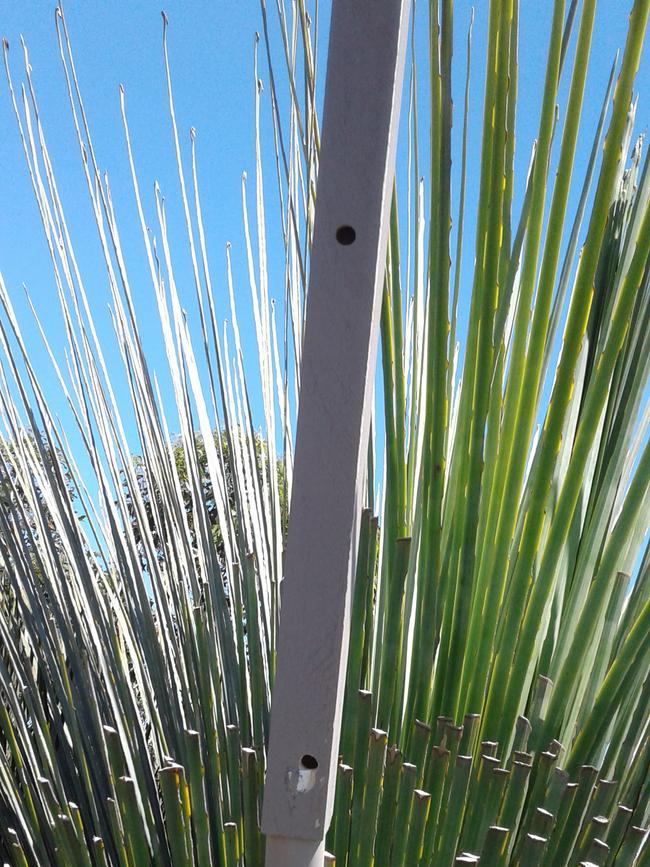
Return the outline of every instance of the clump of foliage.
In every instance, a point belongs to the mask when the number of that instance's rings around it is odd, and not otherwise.
[[[644,864],[650,805],[650,550],[646,542],[650,496],[648,377],[650,366],[650,164],[634,135],[633,91],[650,1],[632,0],[627,40],[608,88],[574,213],[568,210],[596,3],[554,1],[539,126],[521,210],[513,209],[519,2],[490,2],[479,188],[474,202],[465,188],[470,42],[458,202],[451,196],[453,2],[430,3],[430,118],[422,124],[420,82],[412,56],[409,165],[396,177],[382,312],[384,470],[377,479],[371,449],[360,533],[336,801],[327,843],[339,866]],[[159,189],[154,196],[155,230],[148,231],[122,91],[124,133],[143,242],[176,405],[164,407],[145,355],[109,187],[92,144],[63,14],[57,11],[57,31],[81,160],[105,261],[115,331],[127,378],[140,457],[135,462],[97,333],[39,117],[29,58],[24,52],[26,89],[16,92],[4,44],[9,88],[50,255],[68,341],[68,376],[51,360],[79,430],[99,495],[91,496],[36,375],[5,285],[0,279],[3,434],[0,512],[0,843],[3,858],[16,865],[211,865],[257,867],[264,862],[260,821],[278,624],[286,511],[291,489],[292,424],[299,402],[302,333],[318,164],[316,11],[297,0],[287,12],[280,0],[278,22],[288,82],[289,114],[282,117],[266,7],[262,2],[284,245],[284,329],[277,328],[267,274],[260,88],[254,87],[257,123],[254,234],[243,180],[244,232],[257,341],[263,425],[252,422],[228,249],[225,273],[232,325],[223,335],[216,321],[213,282],[203,225],[195,139],[190,135],[191,172],[183,171],[166,44],[164,53],[171,121],[201,335],[195,346],[177,291],[173,251]],[[456,344],[465,209],[477,207],[468,327],[462,354]],[[563,76],[570,84],[555,116]],[[458,210],[453,256],[449,226]]]
[[[194,530],[196,521],[195,513],[198,508],[206,511],[212,536],[219,556],[223,557],[224,550],[214,489],[208,466],[207,451],[201,435],[195,434],[194,445],[201,492],[200,501],[195,502],[183,442],[175,441],[173,445],[173,454],[176,471],[181,488],[184,505],[188,515],[188,523],[195,545],[198,539]],[[133,458],[134,472],[141,495],[148,523],[159,557],[164,556],[165,547],[158,535],[158,528],[164,524],[161,518],[165,508],[163,493],[150,482],[147,476],[147,465],[140,455]],[[230,435],[242,436],[240,431],[215,431],[211,432],[215,449],[221,454],[225,476],[225,487],[231,519],[236,524],[241,506],[237,499],[237,485],[234,477],[235,469],[231,458]],[[288,518],[284,465],[279,458],[276,464],[277,481],[281,516],[282,539],[285,540]],[[255,471],[261,484],[269,458],[268,445],[259,433],[253,435],[253,445],[255,456]],[[135,506],[131,501],[128,484],[125,484],[125,493],[135,539],[138,543],[141,538],[138,526],[138,516]]]

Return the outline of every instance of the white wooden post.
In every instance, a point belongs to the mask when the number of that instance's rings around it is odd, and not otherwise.
[[[355,555],[357,517],[367,449],[390,207],[408,25],[409,0],[333,0],[332,7],[315,222],[301,372],[301,395],[297,428],[293,488],[281,604],[281,613],[262,827],[267,836],[266,867],[323,867],[324,839],[332,814],[348,643],[350,597]]]

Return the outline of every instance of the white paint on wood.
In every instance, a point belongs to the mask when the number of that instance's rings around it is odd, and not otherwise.
[[[366,459],[393,174],[408,24],[408,0],[333,0],[315,221],[301,373],[301,394],[296,440],[293,487],[285,566],[262,829],[268,837],[266,867],[310,867],[323,866],[322,840],[332,815],[344,678],[347,658],[351,578],[353,573],[360,494]],[[304,854],[289,862],[285,852],[288,838],[294,840]]]

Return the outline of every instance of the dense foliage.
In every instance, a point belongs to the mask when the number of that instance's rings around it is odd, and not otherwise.
[[[451,195],[451,63],[454,28],[452,0],[431,0],[429,58],[411,56],[408,164],[398,170],[392,208],[381,327],[384,453],[381,473],[370,449],[359,545],[336,803],[327,843],[340,867],[435,865],[628,865],[644,863],[650,804],[650,550],[647,541],[650,489],[648,376],[650,368],[650,164],[634,134],[633,86],[643,42],[650,0],[632,0],[627,40],[611,78],[584,177],[573,177],[596,3],[554,0],[539,125],[521,209],[513,209],[519,0],[489,3],[479,190],[466,191],[470,37],[458,202]],[[175,401],[164,405],[142,347],[137,298],[126,267],[110,190],[88,127],[64,17],[58,10],[56,26],[79,152],[103,254],[115,331],[131,399],[118,398],[93,319],[93,302],[76,258],[40,119],[29,57],[24,54],[25,89],[15,88],[5,42],[7,81],[49,252],[68,343],[67,372],[51,361],[76,423],[90,474],[80,471],[21,335],[8,287],[1,281],[0,654],[0,855],[15,865],[260,867],[264,844],[259,827],[292,461],[292,430],[300,394],[300,356],[318,163],[316,10],[277,0],[279,45],[269,40],[266,4],[262,6],[285,262],[283,321],[278,325],[270,298],[260,113],[265,104],[258,86],[254,217],[243,180],[244,237],[258,350],[261,421],[252,417],[228,249],[225,278],[232,324],[221,332],[202,217],[196,143],[191,133],[188,173],[181,158],[166,43],[164,49],[170,116],[187,238],[170,237],[160,189],[147,220],[122,92],[123,129],[146,259]],[[176,287],[174,249],[188,243],[196,297],[198,341],[193,339]],[[470,242],[475,252],[471,289],[463,292],[462,248]],[[422,80],[415,65],[429,63],[429,120],[422,122]],[[458,308],[468,298],[468,334],[458,338]],[[463,235],[465,210],[473,206],[477,216],[471,239]],[[567,207],[573,179],[578,189],[576,212]],[[570,84],[555,116],[563,77]],[[138,443],[125,434],[127,413]],[[289,100],[285,118],[277,89]]]

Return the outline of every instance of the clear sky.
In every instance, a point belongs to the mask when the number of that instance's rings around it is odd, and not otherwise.
[[[148,355],[156,369],[164,368],[163,354],[148,312],[153,302],[136,224],[119,115],[118,83],[124,84],[136,158],[153,223],[153,180],[158,179],[166,199],[172,229],[181,229],[178,193],[166,100],[162,60],[160,4],[144,0],[70,0],[65,5],[78,72],[101,165],[108,170],[136,295]],[[238,294],[247,310],[249,292],[244,268],[240,189],[241,171],[254,172],[252,57],[255,31],[262,27],[258,0],[170,0],[164,4],[170,20],[169,44],[180,133],[196,126],[203,204],[213,269],[219,297],[223,299],[224,246],[232,240]],[[8,38],[14,79],[21,81],[20,33],[28,46],[45,131],[75,244],[109,349],[109,360],[120,366],[105,310],[108,296],[80,165],[58,55],[52,3],[41,0],[0,0],[0,33]],[[63,346],[50,265],[13,118],[5,82],[0,83],[0,267],[29,335],[34,335],[22,297],[21,283],[26,283],[57,350]],[[537,124],[552,7],[552,0],[522,0],[516,164],[521,189]],[[611,64],[617,49],[623,46],[631,0],[599,0],[572,200],[575,204]],[[471,238],[477,184],[487,0],[477,0],[474,32],[472,102],[468,184],[467,238]],[[275,231],[274,166],[267,91],[265,105],[266,185],[270,194],[271,292],[282,298],[281,251]],[[466,31],[471,3],[456,0],[454,161],[458,171]],[[646,48],[636,88],[641,91],[636,129],[646,130],[650,113],[650,59]],[[192,319],[195,308],[183,240],[178,246],[188,311]],[[472,244],[467,243],[463,263],[464,286],[471,280]],[[34,358],[44,376],[49,367],[33,336]],[[256,351],[250,319],[243,335],[252,352]],[[418,46],[426,59],[426,30],[421,26]],[[321,22],[324,35],[329,3],[321,1]],[[397,178],[405,176],[404,149],[402,145]],[[418,0],[418,21],[424,21],[427,4]],[[261,57],[260,76],[267,80],[266,65]],[[62,411],[57,398],[53,390],[53,406]],[[276,0],[268,0],[271,17]]]

